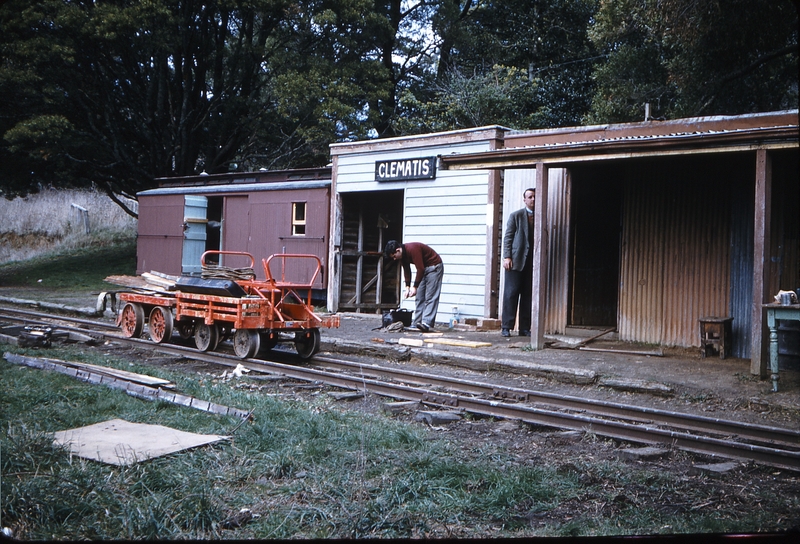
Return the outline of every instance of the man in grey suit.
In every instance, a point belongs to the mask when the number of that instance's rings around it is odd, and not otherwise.
[[[502,247],[503,265],[505,271],[501,331],[502,336],[509,337],[515,323],[517,310],[519,306],[519,336],[530,336],[531,320],[532,285],[533,227],[535,196],[535,189],[529,188],[524,191],[523,196],[525,207],[512,213],[508,219]]]

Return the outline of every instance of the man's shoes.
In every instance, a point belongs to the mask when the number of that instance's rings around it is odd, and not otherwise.
[[[519,335],[520,336],[530,337],[531,335],[531,331],[526,329],[527,330],[520,330]]]
[[[511,335],[509,329],[507,329],[503,328],[501,331],[501,335],[504,337],[510,337]]]
[[[428,332],[432,329],[431,328],[430,326],[426,324],[421,322],[420,324],[419,322],[418,328],[423,332]]]

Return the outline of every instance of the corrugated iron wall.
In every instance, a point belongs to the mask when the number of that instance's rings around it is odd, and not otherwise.
[[[569,268],[571,186],[568,169],[559,168],[550,168],[548,179],[548,225],[549,235],[548,258],[548,286],[546,302],[545,333],[550,334],[564,334],[567,324],[568,308]]]
[[[720,178],[700,171],[708,166],[692,160],[679,165],[671,164],[669,168],[658,162],[641,165],[635,170],[629,170],[624,189],[623,221],[618,328],[620,339],[674,346],[699,346],[699,318],[706,316],[728,316],[731,268],[730,263],[730,225],[731,195]]]
[[[567,323],[567,316],[569,273],[569,229],[571,185],[568,170],[563,168],[548,168],[548,218],[547,227],[549,235],[548,260],[548,285],[546,298],[545,334],[564,333]],[[510,213],[522,207],[522,196],[525,189],[531,187],[536,188],[536,169],[510,169],[505,171],[502,222],[504,234],[507,219]],[[501,293],[504,287],[503,274],[500,274]],[[502,250],[502,232],[499,246],[498,251]],[[499,306],[502,310],[502,296]]]
[[[661,341],[663,329],[662,315],[663,311],[663,243],[662,238],[664,218],[660,212],[661,200],[649,184],[639,183],[628,183],[624,191],[619,300],[618,309],[618,331],[620,339],[657,343]]]
[[[753,170],[749,175],[750,179],[741,179],[730,188],[735,191],[731,204],[731,240],[730,244],[731,278],[730,315],[734,318],[732,325],[733,345],[731,353],[736,358],[750,358],[751,342],[751,316],[753,300],[753,272],[754,236],[754,186],[753,181],[755,174]],[[752,168],[755,161],[748,161]]]

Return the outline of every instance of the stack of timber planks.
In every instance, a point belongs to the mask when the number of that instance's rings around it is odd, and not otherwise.
[[[148,273],[144,273],[139,276],[114,275],[105,278],[105,281],[112,284],[137,290],[161,293],[167,293],[175,290],[175,285],[180,277],[165,274],[154,271]]]

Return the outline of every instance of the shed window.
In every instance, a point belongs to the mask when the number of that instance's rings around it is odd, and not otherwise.
[[[297,236],[304,236],[306,233],[306,202],[294,202],[292,205],[292,235]]]

